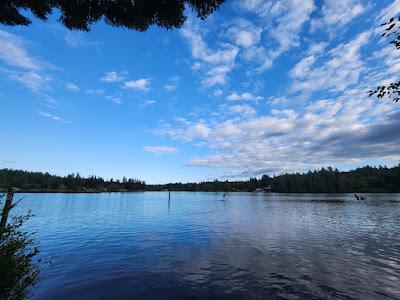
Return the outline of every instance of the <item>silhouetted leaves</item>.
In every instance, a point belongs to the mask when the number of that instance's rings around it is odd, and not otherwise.
[[[388,23],[384,23],[380,26],[385,26],[385,32],[380,36],[385,37],[389,37],[394,36],[394,38],[390,43],[396,45],[394,46],[398,49],[400,49],[400,15],[397,19],[395,18],[391,18]]]
[[[225,0],[129,0],[43,0],[39,1],[25,0],[2,0],[0,10],[0,23],[8,25],[29,25],[32,21],[20,13],[24,10],[29,10],[38,18],[45,21],[55,8],[60,12],[60,22],[68,28],[89,31],[92,24],[102,19],[107,23],[114,26],[143,31],[147,30],[152,25],[156,25],[168,29],[181,27],[186,19],[184,15],[185,8],[188,6],[196,13],[199,18],[204,19],[217,9]]]
[[[388,84],[387,86],[379,86],[374,90],[367,91],[370,97],[375,96],[379,99],[386,98],[392,99],[395,103],[400,101],[400,81]],[[380,25],[386,28],[383,34],[382,32],[382,37],[395,37],[390,43],[394,45],[396,49],[400,50],[400,16],[397,18],[392,18],[387,22]]]
[[[375,89],[377,90],[374,90],[368,91],[370,97],[375,95],[376,97],[381,99],[385,97],[393,99],[394,102],[399,102],[400,100],[400,81],[399,81],[395,83],[391,83],[387,86],[380,86]]]

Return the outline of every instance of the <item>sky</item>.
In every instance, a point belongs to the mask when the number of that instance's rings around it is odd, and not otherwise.
[[[0,24],[0,99],[1,107],[0,130],[0,167],[48,172],[60,175],[75,173],[113,178],[138,178],[150,183],[182,182],[218,179],[239,179],[255,176],[307,171],[329,166],[344,170],[366,165],[394,165],[400,162],[400,105],[388,100],[368,98],[367,91],[381,84],[399,80],[400,54],[388,40],[380,37],[383,29],[378,25],[400,12],[400,0],[227,0],[218,11],[204,21],[197,19],[188,8],[185,25],[176,31],[152,27],[144,33],[109,26],[102,22],[93,25],[90,32],[70,31],[60,25],[56,11],[47,22],[33,19],[33,25],[12,27]]]

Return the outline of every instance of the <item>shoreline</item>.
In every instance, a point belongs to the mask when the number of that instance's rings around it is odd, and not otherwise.
[[[176,190],[172,190],[169,192],[178,192],[201,193],[248,193],[279,194],[294,194],[292,195],[301,194],[326,194],[331,195],[352,194],[356,193],[361,194],[400,194],[395,192],[346,192],[338,193],[316,192],[282,192],[260,191],[196,191]],[[159,190],[144,190],[130,191],[126,190],[112,191],[93,191],[84,190],[80,191],[68,190],[15,190],[15,193],[21,193],[34,194],[38,193],[51,194],[51,193],[58,194],[90,194],[113,193],[136,193],[155,192],[166,193],[169,191]],[[0,189],[0,193],[7,193],[7,190],[3,189]]]

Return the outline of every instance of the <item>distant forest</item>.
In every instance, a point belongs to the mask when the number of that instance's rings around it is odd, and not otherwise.
[[[6,191],[10,186],[21,188],[21,191],[40,192],[103,192],[126,191],[161,191],[165,190],[178,191],[221,191],[225,192],[244,191],[259,191],[289,193],[335,193],[358,192],[400,192],[400,164],[392,168],[384,167],[372,167],[368,166],[345,172],[341,172],[330,167],[304,173],[284,174],[272,177],[264,175],[260,178],[253,178],[241,181],[222,181],[218,180],[196,183],[147,184],[143,181],[136,179],[115,179],[105,180],[97,176],[82,177],[78,174],[72,174],[62,177],[46,173],[7,169],[0,169],[0,190]]]

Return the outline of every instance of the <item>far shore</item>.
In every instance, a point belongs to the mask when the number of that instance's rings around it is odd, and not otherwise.
[[[244,192],[255,193],[272,193],[268,191],[247,191],[243,190],[231,191],[198,191],[192,190],[194,191],[180,190],[169,190],[171,191],[165,190],[122,190],[80,190],[46,190],[30,189],[26,190],[22,189],[17,189],[13,192],[18,193],[89,193],[87,194],[94,193],[132,193],[155,192],[197,192],[228,193]],[[5,189],[0,189],[0,193],[5,193],[8,191]]]
[[[29,190],[17,189],[14,193],[56,193],[63,194],[61,193],[68,194],[89,194],[112,193],[133,193],[156,192],[161,192],[165,193],[170,191],[167,190],[115,190],[110,191],[102,190],[78,190],[80,191],[74,190],[39,190],[35,189],[33,190]],[[329,194],[333,195],[348,194],[353,194],[357,192],[332,193],[322,192],[317,193],[315,192],[282,192],[260,191],[248,191],[244,190],[226,191],[198,191],[192,190],[194,191],[180,190],[172,190],[169,192],[189,192],[212,193],[264,193],[268,194],[272,193],[277,194]],[[394,192],[390,193],[391,192],[363,192],[360,194],[399,194]],[[7,193],[7,189],[0,189],[0,193]]]
[[[18,193],[115,193],[128,192],[126,193],[146,192],[146,190],[137,190],[133,191],[129,190],[114,190],[110,191],[104,190],[89,190],[91,189],[85,190],[50,190],[30,189],[18,189],[18,188],[13,192]],[[5,193],[8,191],[5,189],[0,189],[0,193]]]

